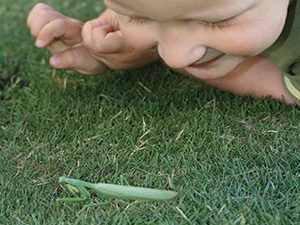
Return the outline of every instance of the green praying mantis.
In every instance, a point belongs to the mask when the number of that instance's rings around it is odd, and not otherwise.
[[[145,200],[164,201],[171,200],[175,198],[178,194],[177,192],[165,190],[156,189],[139,187],[131,186],[126,186],[113,184],[101,183],[94,183],[86,182],[81,180],[69,178],[63,176],[59,178],[59,183],[66,183],[66,187],[77,197],[67,198],[58,198],[57,201],[60,202],[79,202],[84,201],[90,197],[91,195],[89,191],[85,188],[90,188],[94,190],[98,193],[102,194],[108,197],[121,199],[134,200]]]

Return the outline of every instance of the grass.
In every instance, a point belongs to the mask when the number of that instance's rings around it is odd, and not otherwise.
[[[204,85],[200,82],[169,71],[166,67],[158,63],[142,69],[124,72],[120,71],[111,72],[103,76],[88,78],[69,72],[52,70],[48,64],[49,53],[35,48],[24,21],[29,10],[36,1],[4,1],[0,6],[1,25],[0,60],[0,182],[0,224],[175,224],[300,224],[300,115],[299,108],[287,106],[271,100],[255,100],[251,98],[233,96]],[[181,193],[176,200],[169,202],[156,202],[124,201],[95,196],[85,202],[76,204],[57,204],[55,198],[68,194],[58,183],[58,176],[65,175],[93,182],[106,182],[175,190]],[[91,1],[66,1],[50,0],[45,2],[52,4],[69,15],[85,20],[95,17],[103,10],[102,4]]]

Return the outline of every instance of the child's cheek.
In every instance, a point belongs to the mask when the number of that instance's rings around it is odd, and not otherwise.
[[[238,27],[233,31],[229,31],[223,35],[223,39],[222,43],[228,43],[230,44],[225,44],[221,47],[224,52],[228,54],[242,56],[254,56],[259,54],[272,45],[278,38],[283,28],[283,24],[272,25],[266,26],[266,23],[263,27],[256,24],[253,24],[246,27]]]
[[[258,21],[253,22],[252,26],[250,26],[244,33],[243,32],[246,45],[245,46],[245,51],[252,52],[254,56],[259,54],[274,44],[279,37],[284,27],[285,23],[286,14],[281,13],[283,14],[276,16],[278,17],[269,17],[264,20],[264,22]],[[242,42],[241,45],[243,44]]]

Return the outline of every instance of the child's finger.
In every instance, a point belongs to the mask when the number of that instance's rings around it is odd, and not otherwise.
[[[71,46],[72,46],[82,41],[81,34],[82,23],[79,21],[68,19],[57,19],[44,26],[37,37],[36,44],[37,47],[45,47],[49,45],[54,39],[61,38],[64,42],[65,43]]]
[[[41,29],[47,24],[53,20],[57,19],[61,19],[66,18],[64,15],[56,11],[55,11],[49,6],[45,4],[41,3],[40,3],[36,5],[28,15],[27,24],[30,29],[31,33],[34,37],[37,37]]]
[[[113,53],[120,52],[124,48],[125,44],[123,39],[118,31],[114,31],[112,30],[112,26],[108,24],[102,24],[102,22],[98,20],[94,20],[96,21],[90,21],[84,24],[82,33],[83,38],[83,42],[85,46],[94,52],[105,53]]]
[[[27,24],[29,27],[31,23],[32,24],[33,21],[37,19],[36,17],[40,12],[41,11],[45,10],[45,11],[49,10],[53,10],[51,6],[43,3],[39,3],[35,5],[33,6],[35,7],[33,7],[28,15],[27,20]]]
[[[36,17],[37,19],[33,22],[29,24],[30,31],[32,35],[32,36],[37,37],[44,26],[46,25],[53,20],[58,19],[64,19],[65,17],[61,14],[57,12],[53,11],[50,11],[46,13],[45,12],[44,10],[43,13],[39,13],[44,15],[37,15]]]
[[[95,48],[100,50],[103,52],[108,53],[112,53],[121,52],[125,46],[125,44],[124,39],[123,39],[118,31],[107,33],[107,34],[100,42],[99,39],[102,34],[102,29],[101,27],[97,27],[93,29],[91,34],[92,36],[92,43],[95,43],[97,47]]]
[[[67,45],[62,41],[59,39],[57,39],[47,46],[47,48],[53,55],[56,54],[60,52],[62,52],[70,48],[71,48],[71,47]]]
[[[99,61],[90,55],[85,47],[75,47],[77,48],[73,48],[67,49],[67,50],[54,55],[50,58],[50,64],[54,67],[60,69],[70,69],[78,71],[80,73],[89,75],[93,75],[100,74],[106,72],[108,68],[103,64]]]

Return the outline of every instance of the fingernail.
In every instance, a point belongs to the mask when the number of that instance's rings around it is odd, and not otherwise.
[[[35,46],[41,48],[41,47],[45,47],[46,43],[42,40],[37,39],[35,43]]]
[[[50,63],[53,67],[60,68],[62,66],[60,61],[59,57],[55,56],[52,56],[50,59]]]
[[[93,19],[95,20],[91,20],[91,24],[93,28],[96,27],[103,25],[104,25],[104,22],[100,19]]]

